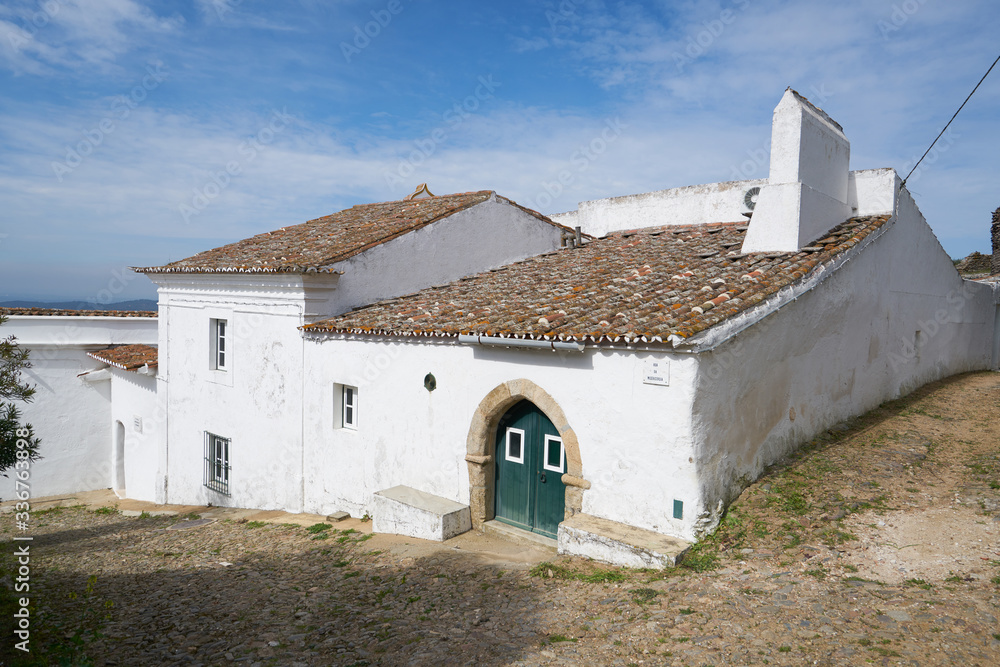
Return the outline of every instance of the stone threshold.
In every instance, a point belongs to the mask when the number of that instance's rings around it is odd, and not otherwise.
[[[521,529],[493,519],[482,524],[483,532],[487,535],[493,536],[507,541],[535,546],[540,546],[548,549],[557,550],[557,540]]]

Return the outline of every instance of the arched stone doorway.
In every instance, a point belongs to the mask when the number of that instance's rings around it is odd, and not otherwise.
[[[494,519],[495,463],[493,454],[498,423],[503,415],[513,406],[523,400],[529,401],[545,414],[558,431],[565,449],[566,472],[561,478],[565,488],[565,519],[581,512],[584,491],[590,488],[590,483],[582,477],[582,466],[578,439],[561,408],[545,390],[529,380],[519,379],[503,383],[494,388],[481,402],[473,415],[467,440],[467,460],[470,479],[470,504],[473,526],[479,528],[485,522]]]

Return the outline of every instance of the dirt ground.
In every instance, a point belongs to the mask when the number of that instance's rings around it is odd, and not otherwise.
[[[356,519],[330,525],[319,517],[215,508],[154,508],[97,494],[38,505],[32,516],[32,653],[16,653],[6,629],[0,642],[1,665],[691,665],[1000,665],[1000,373],[973,373],[938,382],[821,435],[752,484],[731,507],[714,535],[695,546],[682,566],[668,571],[630,571],[557,556],[550,550],[469,533],[441,544],[370,533],[370,524]],[[12,513],[0,514],[0,613],[7,624],[18,604],[11,592],[16,529]]]
[[[988,579],[998,573],[993,562],[1000,557],[1000,375],[993,373],[962,375],[924,387],[902,400],[889,403],[849,423],[841,425],[809,443],[751,487],[731,507],[722,531],[716,537],[725,548],[730,540],[750,539],[733,527],[738,521],[754,528],[753,547],[777,552],[801,543],[826,545],[840,552],[844,564],[858,568],[858,575],[893,584],[921,578],[945,579],[956,574]]]

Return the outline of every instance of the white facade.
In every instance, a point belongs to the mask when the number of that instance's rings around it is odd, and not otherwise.
[[[2,337],[15,336],[19,345],[30,350],[31,368],[23,372],[22,379],[37,388],[32,402],[18,404],[24,422],[32,425],[36,436],[41,439],[40,453],[43,458],[31,465],[30,490],[32,498],[112,487],[113,464],[108,435],[111,410],[110,374],[88,378],[79,376],[100,366],[86,354],[115,344],[156,343],[157,318],[145,317],[76,316],[49,315],[41,316],[11,315],[0,329]],[[14,498],[15,486],[13,478],[0,478],[0,498],[7,500]]]
[[[151,274],[160,294],[160,382],[167,420],[164,463],[167,476],[158,478],[156,496],[159,502],[206,504],[307,511],[306,478],[313,464],[304,456],[304,424],[303,375],[310,363],[303,354],[305,344],[298,327],[317,318],[343,313],[352,307],[408,293],[552,250],[560,246],[560,229],[494,196],[489,200],[368,249],[332,266],[333,274]],[[231,439],[232,486],[228,496],[204,486],[205,437],[208,433]],[[230,366],[223,371],[211,368],[211,328],[213,319],[228,322]]]
[[[466,461],[467,440],[476,408],[497,385],[524,378],[545,390],[558,403],[579,440],[584,477],[592,486],[583,493],[583,512],[617,520],[627,516],[629,524],[671,535],[691,535],[699,503],[699,483],[687,459],[694,455],[691,420],[697,362],[692,356],[588,348],[582,353],[508,349],[461,345],[451,339],[441,342],[407,339],[375,341],[319,336],[307,338],[304,415],[307,511],[321,514],[343,509],[359,516],[369,512],[374,492],[401,484],[459,502],[469,503],[470,477]],[[358,387],[358,429],[337,428],[338,384]],[[642,375],[648,359],[666,360],[670,367],[670,386],[643,384]],[[676,520],[663,512],[677,499],[685,503],[684,519]],[[431,372],[437,381],[434,391],[425,390],[424,379]]]
[[[1000,340],[997,296],[990,286],[962,280],[892,169],[848,172],[849,144],[837,124],[790,91],[776,110],[770,179],[689,187],[589,202],[555,220],[593,234],[643,227],[745,220],[747,189],[763,187],[745,241],[758,250],[797,251],[849,217],[883,214],[892,218],[861,242],[754,307],[686,339],[679,336],[643,347],[603,344],[557,352],[467,344],[453,337],[344,335],[300,330],[304,324],[557,249],[562,230],[496,197],[362,251],[331,267],[334,273],[150,273],[159,288],[159,365],[156,377],[109,369],[105,381],[77,382],[61,397],[68,420],[83,425],[84,452],[42,449],[58,471],[85,470],[82,481],[48,484],[59,492],[113,486],[129,497],[173,503],[226,505],[323,513],[345,510],[356,516],[378,511],[376,493],[402,486],[470,507],[474,525],[491,516],[492,450],[498,416],[518,399],[529,396],[553,423],[567,447],[566,510],[690,541],[714,527],[727,503],[769,464],[826,428],[943,376],[995,366],[994,340]],[[67,381],[70,366],[77,372],[101,368],[73,346],[55,346],[51,384]],[[225,491],[209,487],[208,436],[225,438]],[[667,382],[647,382],[650,362],[667,365]],[[130,339],[106,342],[152,342],[152,319]],[[67,431],[41,431],[45,419],[33,418],[41,438],[64,441]],[[219,322],[225,325],[225,364],[218,357]],[[345,424],[345,387],[351,397],[350,417]]]

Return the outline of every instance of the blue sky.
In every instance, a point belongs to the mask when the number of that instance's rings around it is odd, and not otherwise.
[[[490,189],[549,214],[572,209],[583,200],[717,181],[766,177],[771,113],[787,85],[795,88],[840,122],[852,144],[852,169],[891,167],[906,173],[999,53],[1000,13],[993,2],[931,0],[812,2],[749,0],[654,2],[579,0],[489,3],[407,0],[266,2],[255,0],[6,0],[0,13],[0,297],[105,300],[156,296],[151,282],[122,268],[162,264],[235,240],[367,202],[400,199],[425,180],[435,194]],[[999,205],[1000,71],[994,71],[908,186],[946,249],[954,257],[989,249],[989,213]],[[574,180],[559,193],[551,184],[567,168]],[[580,153],[602,134],[610,138],[599,153]]]

